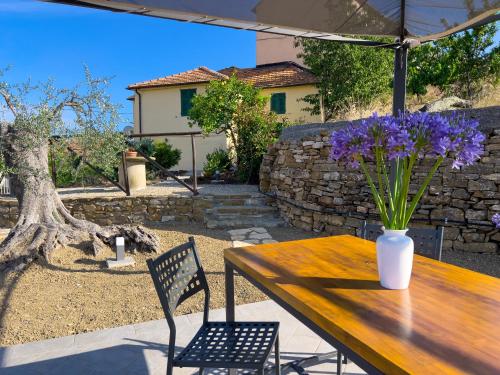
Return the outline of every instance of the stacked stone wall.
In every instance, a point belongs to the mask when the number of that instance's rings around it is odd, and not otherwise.
[[[214,196],[202,196],[192,197],[171,195],[163,197],[146,196],[132,197],[97,197],[89,198],[83,197],[62,199],[65,205],[75,217],[92,221],[101,225],[122,224],[138,224],[173,221],[180,222],[204,222],[204,209],[214,207]],[[0,201],[0,227],[10,228],[16,223],[18,214],[17,200],[3,197]]]
[[[329,234],[356,234],[365,219],[376,222],[377,212],[365,179],[361,172],[329,159],[331,126],[318,130],[316,134],[297,139],[282,139],[270,148],[264,158],[260,173],[260,190],[274,195],[282,216],[290,225],[310,231],[325,232]],[[494,214],[500,212],[500,107],[484,110],[467,112],[467,116],[478,117],[486,136],[485,151],[478,163],[460,170],[452,169],[450,163],[444,163],[435,175],[414,216],[411,226],[445,225],[444,248],[472,252],[499,252],[500,234],[492,225],[491,219]],[[434,160],[425,160],[415,168],[410,193],[415,194]]]

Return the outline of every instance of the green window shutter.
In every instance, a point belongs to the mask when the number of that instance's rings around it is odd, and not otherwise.
[[[196,89],[182,89],[180,90],[181,96],[181,116],[187,116],[192,106],[192,99],[196,93]]]
[[[285,114],[286,112],[286,93],[275,93],[271,95],[271,111],[276,113],[277,114]]]

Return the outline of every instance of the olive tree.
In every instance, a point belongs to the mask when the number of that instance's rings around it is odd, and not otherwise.
[[[117,165],[119,152],[125,148],[124,138],[116,129],[119,118],[116,105],[112,104],[105,92],[108,81],[104,79],[94,79],[86,68],[84,82],[71,89],[56,88],[52,81],[37,85],[28,83],[11,85],[4,78],[4,72],[0,72],[0,95],[3,118],[0,122],[0,166],[10,172],[13,192],[18,201],[19,209],[18,221],[0,245],[0,264],[25,264],[41,256],[49,261],[54,248],[68,244],[84,243],[97,253],[107,244],[113,245],[116,235],[124,236],[137,250],[155,251],[158,245],[157,238],[140,227],[118,226],[102,227],[94,223],[73,217],[61,200],[49,175],[48,158],[50,147],[59,147],[70,142],[84,159],[98,165],[106,171]]]

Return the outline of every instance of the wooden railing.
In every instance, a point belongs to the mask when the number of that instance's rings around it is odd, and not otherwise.
[[[198,193],[197,181],[196,166],[196,149],[195,136],[203,134],[201,131],[195,131],[191,132],[180,132],[158,133],[146,133],[132,134],[128,136],[131,138],[137,138],[141,139],[144,138],[161,137],[184,136],[189,136],[191,139],[192,161],[192,174],[193,184],[192,186],[188,184],[184,181],[180,179],[173,173],[159,164],[159,163],[139,150],[135,150],[139,153],[138,154],[145,158],[152,166],[159,170],[166,175],[172,178],[192,192],[196,196]],[[132,142],[127,139],[127,143],[132,146]]]
[[[134,146],[130,138],[142,138],[160,137],[183,136],[189,136],[191,139],[193,184],[192,186],[179,178],[173,173],[161,165],[155,160],[139,150],[136,150],[139,155],[143,157],[155,168],[160,171],[165,175],[170,177],[196,195],[198,195],[196,167],[196,149],[195,136],[203,134],[199,131],[195,131],[191,132],[152,133],[132,134],[128,135],[129,139],[126,139],[126,143],[130,146]],[[91,164],[80,155],[78,151],[69,146],[68,145],[67,150],[76,157],[80,157],[82,162],[85,164],[95,172],[104,178],[116,187],[123,191],[127,196],[131,195],[129,183],[129,178],[127,169],[125,152],[122,152],[121,157],[121,165],[124,175],[123,184],[109,176],[100,168]],[[56,175],[57,173],[54,158],[51,158],[52,162],[50,167],[53,181],[56,183]],[[10,194],[10,189],[4,194],[2,188],[2,183],[0,182],[0,195],[4,195]],[[5,191],[7,191],[8,187],[4,187]],[[0,176],[0,181],[3,179]],[[59,137],[52,137],[56,139]]]

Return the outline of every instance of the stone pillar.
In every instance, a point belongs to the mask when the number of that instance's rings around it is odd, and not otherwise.
[[[126,157],[126,165],[128,173],[128,178],[131,192],[142,190],[146,188],[146,159],[137,155],[136,157]],[[119,180],[120,184],[124,185],[124,177],[123,170],[120,164],[119,171]]]

